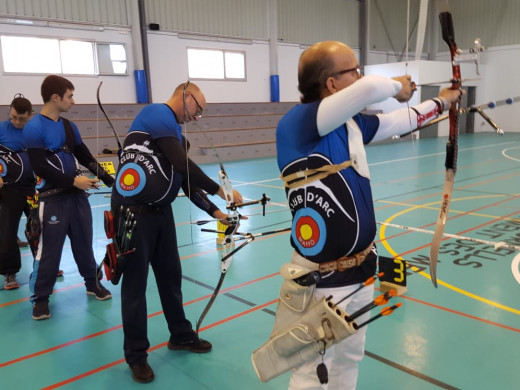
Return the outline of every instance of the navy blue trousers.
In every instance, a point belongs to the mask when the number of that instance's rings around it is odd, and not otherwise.
[[[92,214],[87,193],[70,193],[50,200],[40,200],[39,209],[39,214],[42,225],[41,235],[29,286],[32,292],[31,301],[47,300],[52,293],[55,284],[65,240],[68,235],[70,241],[72,252],[80,274],[84,279],[88,291],[96,287],[97,266],[92,247],[93,238]]]
[[[135,248],[135,252],[126,255],[126,265],[123,271],[121,293],[122,320],[124,333],[124,352],[127,363],[133,365],[145,360],[147,356],[147,350],[150,346],[147,334],[147,315],[146,292],[149,268],[150,263],[154,273],[160,299],[170,334],[170,339],[180,340],[183,335],[193,335],[192,325],[186,318],[184,310],[181,287],[182,273],[178,250],[174,218],[171,205],[167,205],[153,211],[143,211],[136,214],[136,224],[130,243],[130,248]]]

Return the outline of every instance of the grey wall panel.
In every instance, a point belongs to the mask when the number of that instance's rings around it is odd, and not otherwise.
[[[371,50],[385,50],[402,54],[406,46],[407,18],[407,0],[372,0],[370,16],[370,30],[369,37]],[[410,0],[410,29],[409,48],[415,48],[416,36],[415,31],[413,27],[418,20],[419,0]]]
[[[148,0],[146,4],[147,19],[148,23],[158,23],[161,30],[197,33],[226,36],[263,39],[267,39],[267,22],[268,0]]]
[[[455,39],[459,48],[465,50],[474,46],[474,39],[479,37],[485,47],[495,47],[520,44],[520,0],[451,0],[449,4],[454,24]],[[370,18],[370,49],[394,51],[401,55],[406,43],[406,30],[407,0],[372,0]],[[411,51],[415,48],[416,38],[414,26],[417,22],[420,0],[410,0],[410,31],[409,46]],[[442,40],[438,13],[428,15],[429,22],[438,25],[438,47],[440,52],[447,51],[446,43]]]
[[[330,40],[339,40],[353,47],[359,47],[359,2],[352,0],[278,0],[278,21],[279,39],[288,42],[311,44],[319,41]]]
[[[162,30],[262,39],[268,39],[268,10],[271,0],[146,0],[147,23],[159,23]],[[340,40],[354,47],[359,47],[359,0],[277,0],[279,39],[288,42],[306,44],[329,39]],[[449,2],[453,16],[456,38],[459,48],[466,49],[472,47],[474,38],[479,37],[486,48],[520,44],[520,0],[453,0]],[[118,26],[127,26],[131,23],[126,0],[0,0],[0,17],[14,17],[64,22],[91,23]],[[370,0],[370,49],[394,51],[401,54],[406,42],[406,10],[408,0]],[[419,0],[410,0],[410,49],[415,47],[414,25],[419,11]],[[438,14],[429,14],[429,22],[438,24]],[[439,50],[444,51],[445,46],[439,34]]]
[[[67,22],[90,23],[119,26],[129,26],[129,18],[126,7],[126,0],[0,0],[0,16],[8,16],[32,19],[42,19],[50,21]]]
[[[482,44],[486,47],[494,47],[520,44],[520,0],[497,0],[493,1],[479,0],[461,0],[450,2],[454,22],[455,36],[459,48],[466,49],[473,46],[475,37],[481,38]],[[439,50],[443,50],[446,45],[444,42],[439,44]]]

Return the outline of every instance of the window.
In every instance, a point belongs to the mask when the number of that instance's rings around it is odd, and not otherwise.
[[[95,74],[92,42],[68,40],[60,41],[60,49],[62,69],[62,73],[67,74],[72,74],[91,75]]]
[[[2,52],[3,63],[5,72],[28,73],[61,73],[59,41],[55,39],[51,39],[27,37],[1,36],[0,41]]]
[[[5,73],[65,74],[86,75],[127,75],[126,49],[124,44],[110,43],[96,43],[91,41],[23,36],[0,36],[0,43],[3,62],[3,69]]]
[[[226,80],[246,80],[245,63],[245,52],[221,50],[187,48],[188,66],[188,74],[190,79],[203,79]]]
[[[111,43],[98,43],[96,47],[98,62],[98,68],[99,74],[104,75],[123,74],[127,74],[127,64],[125,47],[123,44]]]

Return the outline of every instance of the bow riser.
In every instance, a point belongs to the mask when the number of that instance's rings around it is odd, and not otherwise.
[[[459,119],[459,112],[462,92],[456,102],[450,105],[449,114],[450,127],[448,141],[446,147],[446,172],[442,199],[433,239],[430,250],[430,274],[433,285],[437,288],[437,280],[436,271],[440,246],[442,241],[446,222],[448,216],[452,195],[454,180],[457,167],[458,147]],[[439,1],[440,14],[439,19],[441,24],[443,40],[447,43],[450,51],[453,77],[451,89],[456,90],[461,90],[462,84],[462,79],[460,69],[457,58],[459,51],[455,42],[453,25],[451,13],[443,10],[449,10],[447,0]]]
[[[451,89],[456,90],[460,90],[462,77],[461,76],[460,66],[456,61],[459,50],[455,41],[452,17],[450,12],[440,12],[439,17],[442,30],[442,35],[443,39],[448,45],[450,52],[452,67],[452,84]],[[447,169],[452,169],[454,175],[457,168],[458,146],[459,122],[459,111],[461,100],[460,96],[457,103],[450,106],[449,113],[449,139],[446,148],[446,161],[445,165]]]

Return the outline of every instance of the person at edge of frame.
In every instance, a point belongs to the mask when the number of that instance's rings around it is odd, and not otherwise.
[[[206,106],[205,96],[197,85],[187,82],[176,87],[172,95],[166,103],[151,104],[144,107],[134,120],[125,139],[115,184],[112,190],[112,209],[116,228],[126,212],[133,212],[136,222],[129,245],[136,250],[126,254],[122,276],[121,297],[125,360],[129,365],[134,380],[141,383],[153,381],[155,375],[147,360],[150,343],[147,336],[147,316],[146,293],[149,264],[153,270],[170,337],[167,345],[170,350],[185,350],[195,353],[207,353],[213,348],[211,343],[198,337],[184,311],[181,286],[182,272],[178,250],[175,223],[171,204],[176,198],[181,186],[193,204],[228,226],[227,215],[218,209],[208,198],[205,192],[226,199],[225,190],[212,180],[187,156],[188,144],[182,133],[182,124],[200,119]],[[238,191],[233,190],[234,203],[242,203],[242,197]]]
[[[17,235],[22,213],[28,214],[27,196],[33,196],[35,189],[35,178],[27,155],[22,131],[27,122],[33,117],[32,103],[21,94],[16,94],[10,105],[9,112],[9,119],[0,123],[0,274],[4,276],[4,290],[10,290],[20,288],[15,275],[21,270],[21,263],[20,242]]]
[[[286,186],[292,184],[286,191],[293,218],[291,241],[294,251],[291,262],[314,269],[324,269],[314,292],[315,299],[332,296],[336,301],[356,290],[366,280],[375,274],[377,255],[374,241],[376,228],[369,173],[364,144],[407,133],[437,117],[460,97],[460,90],[442,89],[437,98],[425,101],[413,107],[399,109],[387,114],[367,115],[359,112],[365,107],[392,97],[406,103],[412,96],[416,86],[409,75],[391,78],[374,75],[363,76],[353,50],[345,44],[335,41],[324,41],[313,45],[302,53],[298,67],[298,87],[301,94],[301,103],[286,113],[277,126],[277,159],[282,178],[295,173],[325,166],[331,167],[350,161],[352,166],[335,171],[323,179],[298,183],[285,181]],[[364,354],[366,327],[362,327],[358,332],[328,349],[324,357],[317,355],[316,359],[293,369],[289,384],[289,389],[356,389],[358,365]],[[373,300],[374,285],[364,288],[339,305],[346,313],[353,313]],[[322,358],[329,369],[328,385],[320,383],[315,370]],[[353,267],[340,271],[339,260],[343,257],[355,259]],[[371,315],[367,313],[355,320],[363,324]]]
[[[60,116],[70,110],[74,103],[74,86],[68,79],[55,75],[48,75],[41,84],[41,94],[44,104],[41,110],[25,127],[23,131],[28,155],[34,171],[43,182],[39,185],[39,212],[41,227],[41,232],[29,285],[32,295],[30,299],[33,305],[32,319],[41,320],[50,318],[49,301],[56,279],[66,236],[70,239],[73,256],[79,271],[85,282],[87,294],[99,300],[111,299],[111,293],[98,280],[97,266],[93,251],[93,236],[92,213],[88,198],[87,190],[98,188],[100,180],[107,186],[112,186],[114,180],[97,162],[83,141],[76,124]],[[89,169],[97,178],[91,178],[79,173],[78,162]]]

